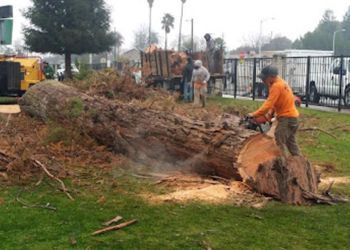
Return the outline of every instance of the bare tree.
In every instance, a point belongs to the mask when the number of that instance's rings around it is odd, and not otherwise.
[[[194,37],[193,42],[193,51],[204,51],[206,47],[206,43],[204,39],[201,39],[197,37]],[[192,49],[192,40],[191,36],[182,36],[182,45],[181,49],[185,51],[191,51]],[[174,43],[176,46],[177,41],[175,39]]]
[[[134,32],[134,41],[133,43],[134,47],[140,50],[143,50],[149,46],[149,44],[158,44],[159,42],[159,37],[157,33],[153,32],[151,32],[151,36],[150,38],[146,27],[142,26],[138,29],[138,30]]]

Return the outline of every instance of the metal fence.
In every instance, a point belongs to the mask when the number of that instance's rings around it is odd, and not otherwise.
[[[265,58],[233,59],[225,59],[224,68],[227,80],[227,85],[224,94],[236,97],[248,97],[253,99],[260,98],[265,99],[268,95],[268,89],[257,76],[263,67],[272,63],[278,67],[281,77],[288,82],[296,96],[300,97],[303,102],[306,106],[311,105],[326,106],[340,109],[345,108],[350,109],[350,57],[346,56],[332,57],[323,57],[283,57]]]

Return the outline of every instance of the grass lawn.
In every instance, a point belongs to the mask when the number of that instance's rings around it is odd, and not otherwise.
[[[153,185],[148,181],[131,177],[128,173],[114,174],[119,169],[117,165],[114,173],[105,174],[103,185],[91,179],[92,185],[87,186],[69,185],[75,192],[76,201],[70,201],[60,192],[48,184],[51,180],[46,180],[40,185],[0,187],[0,249],[211,249],[350,249],[350,205],[295,207],[273,202],[261,210],[227,205],[211,205],[200,203],[194,203],[182,205],[173,203],[153,205],[138,196],[144,191],[165,192],[161,188]],[[302,149],[312,162],[319,164],[332,164],[336,171],[328,174],[334,176],[350,176],[350,133],[343,129],[338,129],[331,132],[338,138],[336,140],[323,133],[302,132],[298,135]],[[350,116],[336,113],[328,113],[301,109],[303,127],[315,126],[329,131],[336,126],[350,124]],[[137,219],[138,223],[122,230],[95,237],[89,235],[95,230],[101,228],[101,223],[114,217],[120,215],[127,219]],[[217,98],[210,100],[210,105],[219,105],[224,108],[234,106],[248,111],[257,108],[258,103]],[[24,207],[15,200],[18,195],[23,200],[32,204],[50,204],[59,210],[53,211]],[[350,186],[335,186],[335,191],[350,195]],[[100,202],[103,195],[105,202]]]

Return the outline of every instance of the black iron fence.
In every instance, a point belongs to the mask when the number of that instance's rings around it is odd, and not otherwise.
[[[278,67],[281,77],[287,81],[293,90],[294,94],[299,97],[306,106],[311,105],[326,106],[340,109],[345,108],[350,109],[350,57],[346,56],[330,57],[321,56],[319,57],[283,57],[265,58],[233,59],[225,59],[224,70],[226,75],[227,85],[224,94],[236,97],[248,97],[253,99],[260,98],[265,99],[268,95],[268,90],[257,76],[263,67],[272,63]]]

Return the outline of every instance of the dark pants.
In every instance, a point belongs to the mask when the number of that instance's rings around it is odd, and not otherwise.
[[[285,152],[286,147],[292,156],[299,156],[301,155],[299,147],[296,141],[296,133],[299,127],[298,120],[297,118],[291,118],[285,117],[283,118],[279,118],[278,120],[278,124],[276,128],[275,135],[276,144],[280,147],[283,152]]]

